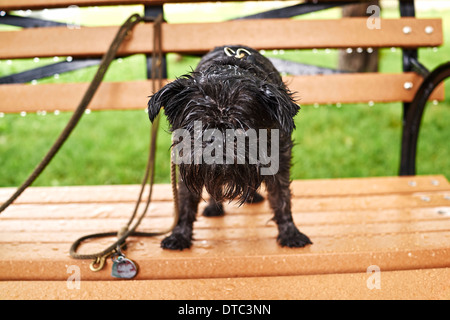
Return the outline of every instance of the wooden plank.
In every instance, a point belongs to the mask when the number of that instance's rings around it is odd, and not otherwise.
[[[25,228],[23,220],[10,220],[2,222],[2,232],[0,236],[0,243],[7,245],[12,242],[17,245],[37,243],[48,245],[54,244],[56,245],[65,244],[67,248],[74,240],[83,236],[88,233],[107,232],[120,228],[126,219],[91,219],[87,221],[82,219],[70,221],[61,220],[47,220],[27,219]],[[364,224],[354,222],[362,220],[364,214],[360,214],[358,219],[335,223],[324,223],[320,226],[312,223],[302,223],[307,219],[300,214],[294,214],[294,219],[301,230],[313,239],[332,236],[336,238],[355,237],[370,237],[383,235],[440,232],[444,233],[450,231],[450,227],[448,223],[448,217],[436,214],[435,220],[406,221],[368,222]],[[206,243],[212,241],[216,242],[234,240],[238,241],[275,239],[277,235],[277,229],[274,223],[267,222],[271,215],[267,213],[263,216],[229,216],[225,218],[212,220],[199,215],[198,220],[195,224],[195,237],[194,246],[202,246]],[[140,230],[150,230],[163,229],[170,226],[173,219],[149,218],[140,225]],[[6,252],[5,257],[9,256]]]
[[[187,3],[200,2],[210,2],[210,0],[139,0],[76,0],[78,1],[70,0],[4,0],[0,0],[0,8],[4,10],[34,9],[55,8],[60,8],[67,7],[71,5],[84,6],[98,6],[121,5],[141,4],[148,5],[160,5],[166,3],[182,3],[189,2]],[[370,1],[368,0],[356,0],[363,2]],[[344,0],[330,0],[333,1],[346,1]],[[234,0],[221,0],[224,1],[236,1]],[[326,0],[318,0],[319,3]]]
[[[128,219],[133,209],[133,204],[109,204],[93,203],[91,204],[57,204],[35,205],[14,205],[2,214],[2,219],[6,225],[11,220],[14,224],[2,233],[0,242],[7,242],[8,233],[16,233],[15,237],[26,230],[28,220],[38,221],[42,224],[42,228],[33,232],[39,234],[48,221],[52,225],[58,225],[56,232],[76,232],[83,231],[91,226],[85,221],[105,219],[108,223],[100,227],[112,229]],[[343,224],[347,225],[362,224],[367,220],[371,223],[419,223],[423,221],[435,221],[449,218],[449,205],[411,208],[363,208],[355,208],[351,210],[331,210],[315,211],[304,208],[303,203],[299,202],[293,208],[293,219],[301,227],[323,224],[330,225]],[[262,204],[247,205],[240,207],[226,205],[225,208],[227,225],[222,219],[213,220],[202,217],[201,213],[206,206],[206,202],[200,202],[196,228],[205,229],[209,227],[230,229],[234,226],[248,225],[250,227],[266,227],[271,225],[269,218],[273,215],[272,211],[266,203]],[[147,216],[152,228],[169,225],[171,221],[172,207],[170,203],[153,203]],[[73,220],[84,221],[83,229],[74,230],[70,228]],[[27,239],[27,234],[20,239]]]
[[[367,73],[363,74],[339,74],[315,76],[297,76],[285,77],[284,80],[291,90],[295,92],[301,105],[334,103],[385,102],[411,102],[423,79],[418,74],[411,73],[393,74]],[[7,113],[12,113],[46,111],[74,111],[89,85],[86,83],[66,83],[62,84],[42,84],[38,85],[18,84],[0,85],[0,112]],[[148,98],[152,93],[150,79],[141,81],[117,82],[105,82],[101,84],[89,107],[92,110],[115,110],[138,109],[144,110],[147,106]],[[432,100],[444,100],[444,86],[442,85],[435,90],[430,98]],[[414,87],[408,91],[404,88],[404,82],[411,82]]]
[[[371,289],[367,284],[371,275],[366,272],[345,274],[312,275],[308,276],[228,278],[184,280],[120,281],[87,281],[82,278],[79,289],[69,287],[66,281],[10,281],[0,282],[0,299],[4,300],[15,299],[47,300],[64,299],[103,299],[126,300],[130,299],[185,300],[211,299],[216,300],[293,300],[314,299],[323,300],[348,299],[352,300],[375,299],[393,299],[406,300],[413,299],[450,300],[450,268],[398,271],[380,271],[380,289]],[[168,312],[175,311],[168,308]]]
[[[427,175],[423,176],[379,177],[363,178],[320,179],[302,180],[296,180],[292,182],[291,187],[294,198],[300,198],[304,200],[308,197],[333,197],[371,195],[383,195],[392,196],[396,194],[415,194],[420,196],[424,193],[434,191],[443,193],[449,191],[450,185],[446,178],[441,175]],[[128,202],[133,203],[137,198],[140,189],[140,185],[105,185],[101,186],[78,186],[56,187],[35,187],[29,188],[16,200],[16,204],[39,203],[43,204],[60,203],[114,203]],[[151,198],[155,201],[172,201],[171,185],[167,184],[156,184]],[[0,202],[4,202],[14,192],[16,188],[0,188]],[[143,197],[149,194],[145,191]]]
[[[280,248],[274,238],[268,239],[228,240],[202,240],[193,245],[191,249],[177,252],[160,249],[160,238],[148,239],[149,238],[129,239],[127,256],[139,265],[140,271],[136,280],[168,279],[188,279],[211,278],[283,276],[364,272],[370,265],[376,265],[386,271],[406,270],[450,267],[450,249],[448,245],[450,238],[450,231],[443,232],[428,232],[397,234],[341,237],[317,237],[312,239],[314,244],[305,248]],[[80,267],[81,277],[86,280],[110,280],[110,261],[106,268],[99,272],[92,272],[89,268],[90,260],[73,260],[68,255],[68,243],[15,243],[1,244],[0,268],[5,271],[0,274],[0,280],[67,280],[67,266],[74,265]],[[112,243],[112,239],[92,242],[82,248],[80,252],[96,252],[103,249]]]
[[[163,52],[204,53],[217,46],[233,44],[245,44],[256,49],[293,49],[367,47],[414,47],[439,46],[443,43],[442,19],[418,19],[414,18],[382,19],[382,29],[368,29],[366,25],[367,18],[345,18],[336,20],[298,20],[280,19],[244,20],[213,23],[163,24]],[[0,42],[7,45],[0,46],[0,59],[5,59],[59,56],[99,56],[106,52],[116,32],[119,27],[87,27],[79,29],[70,29],[63,27],[25,29],[20,31],[6,31],[0,33]],[[131,35],[118,51],[121,56],[138,53],[151,53],[153,49],[153,25],[149,23],[136,26]],[[408,25],[413,31],[406,35],[402,30]],[[432,26],[434,31],[430,34],[425,33],[425,27]]]
[[[207,218],[199,216],[194,228],[195,240],[192,249],[179,252],[163,251],[158,244],[163,237],[149,238],[131,238],[128,247],[128,255],[140,264],[139,280],[157,279],[289,276],[317,274],[350,273],[364,272],[369,265],[376,265],[385,271],[391,271],[450,267],[450,236],[449,201],[450,189],[444,177],[423,177],[410,177],[359,179],[339,179],[334,183],[326,180],[313,185],[313,181],[306,181],[302,188],[302,181],[294,181],[293,188],[301,190],[311,188],[311,193],[307,197],[295,196],[292,206],[295,221],[303,232],[310,236],[314,244],[305,248],[295,249],[281,248],[276,243],[277,228],[273,222],[267,223],[272,215],[267,202],[238,208],[226,206],[227,216],[220,218]],[[88,270],[89,261],[71,260],[67,254],[71,241],[87,233],[118,229],[127,219],[132,203],[115,203],[113,198],[106,195],[101,202],[93,197],[87,197],[82,194],[101,194],[101,190],[118,195],[121,186],[92,187],[48,188],[47,193],[66,195],[79,193],[85,204],[63,203],[47,205],[35,204],[15,204],[0,216],[0,270],[9,270],[0,274],[1,280],[67,280],[67,266],[74,265],[79,266],[84,280],[107,280],[111,278],[107,269],[94,274]],[[143,221],[142,230],[159,229],[171,223],[172,203],[159,199],[152,206],[148,218]],[[82,245],[82,252],[98,251],[111,243],[114,239],[102,239]],[[341,185],[343,192],[353,186],[356,191],[347,195],[337,192],[326,195],[321,187],[330,190],[340,190]],[[51,199],[42,194],[44,188],[40,188],[36,195],[43,195],[41,203],[48,203]],[[364,193],[360,188],[368,188]]]
[[[291,90],[297,93],[300,104],[305,105],[317,103],[322,104],[347,103],[376,102],[411,102],[423,79],[415,73],[393,74],[370,73],[360,74],[340,74],[313,76],[302,76],[286,77],[285,80]],[[431,100],[444,100],[444,86],[440,85],[433,93]],[[403,87],[406,82],[413,83],[413,88],[408,90]]]
[[[68,7],[72,5],[76,5],[81,7],[86,6],[118,5],[129,5],[136,4],[153,5],[157,5],[169,2],[175,2],[170,0],[112,0],[78,0],[76,1],[70,0],[5,0],[0,0],[0,8],[3,10],[23,10],[30,9],[37,10],[35,9],[54,8],[61,8]],[[177,0],[177,1],[181,2],[184,0]]]

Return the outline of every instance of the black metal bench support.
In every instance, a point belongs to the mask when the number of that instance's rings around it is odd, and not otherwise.
[[[426,77],[417,91],[413,101],[409,105],[408,113],[405,116],[402,139],[401,162],[399,175],[416,175],[416,156],[417,144],[421,121],[427,103],[431,94],[438,85],[450,76],[450,62],[447,62],[434,70]]]

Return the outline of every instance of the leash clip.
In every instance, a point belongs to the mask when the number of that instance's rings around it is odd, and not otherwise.
[[[235,51],[229,47],[224,47],[224,52],[227,56],[232,57],[234,57],[238,59],[242,59],[243,58],[247,55],[247,56],[251,56],[251,54],[248,50],[244,48],[240,48]]]
[[[113,251],[104,255],[100,257],[100,256],[96,258],[91,262],[90,266],[90,270],[94,272],[98,272],[98,271],[102,270],[105,264],[106,259],[116,251],[114,249]]]

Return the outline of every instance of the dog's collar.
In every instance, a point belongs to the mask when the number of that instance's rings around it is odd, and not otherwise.
[[[232,57],[234,57],[238,59],[241,59],[247,56],[251,56],[251,54],[247,49],[243,48],[239,48],[235,51],[229,47],[224,47],[224,52],[227,56]]]

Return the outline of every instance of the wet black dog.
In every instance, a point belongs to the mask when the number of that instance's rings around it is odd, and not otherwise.
[[[148,104],[148,115],[152,122],[163,107],[173,133],[177,133],[174,143],[174,149],[178,156],[180,177],[179,188],[179,202],[180,214],[179,221],[171,235],[162,240],[161,247],[168,249],[180,250],[191,247],[192,242],[193,226],[196,216],[198,206],[204,187],[211,196],[210,203],[202,213],[206,216],[219,216],[224,214],[222,202],[226,200],[236,200],[241,204],[262,201],[263,197],[256,192],[262,183],[266,185],[269,203],[274,212],[274,220],[278,226],[278,241],[282,246],[293,247],[302,247],[311,243],[310,239],[299,231],[294,224],[291,213],[290,166],[292,144],[291,133],[295,127],[293,118],[297,113],[299,108],[277,71],[269,60],[251,48],[241,46],[217,47],[204,56],[195,71],[168,84],[152,96]]]

